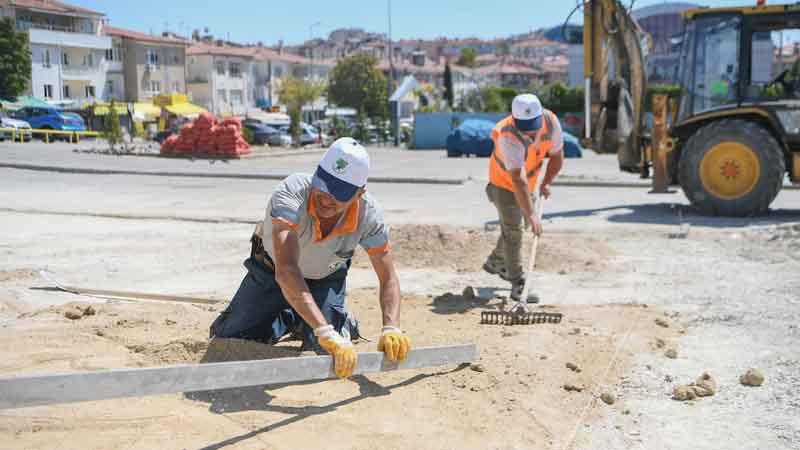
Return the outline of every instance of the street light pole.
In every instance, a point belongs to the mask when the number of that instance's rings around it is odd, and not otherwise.
[[[314,59],[313,50],[313,30],[315,26],[321,25],[322,21],[318,21],[309,25],[309,37],[310,35],[309,44],[309,69],[308,78],[309,82],[313,83],[313,57]],[[313,102],[311,104],[311,109],[309,112],[309,122],[313,122],[314,117]]]

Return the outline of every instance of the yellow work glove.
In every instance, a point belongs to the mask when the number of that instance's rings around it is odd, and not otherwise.
[[[345,338],[334,329],[332,325],[326,325],[313,330],[321,347],[329,353],[334,358],[336,375],[340,378],[346,378],[350,377],[355,369],[357,361],[357,355],[354,347],[351,341]]]
[[[411,341],[399,328],[392,326],[384,326],[378,344],[378,351],[384,352],[387,358],[393,362],[404,361],[411,347]]]

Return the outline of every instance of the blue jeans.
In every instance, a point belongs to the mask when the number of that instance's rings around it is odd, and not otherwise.
[[[311,328],[289,305],[276,280],[274,272],[252,257],[243,263],[248,271],[235,295],[228,306],[210,326],[210,337],[249,339],[273,345],[282,337],[296,330],[301,331],[303,338],[303,347],[321,353],[325,353],[318,344]],[[357,324],[353,318],[348,316],[345,306],[345,280],[348,268],[344,268],[323,279],[317,280],[305,279],[316,303],[326,320],[340,333],[345,326],[353,338],[358,337]]]

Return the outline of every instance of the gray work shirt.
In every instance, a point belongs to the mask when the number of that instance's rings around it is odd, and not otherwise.
[[[262,239],[265,250],[274,261],[275,253],[272,238],[273,225],[279,223],[287,225],[297,233],[300,247],[299,267],[305,279],[322,279],[344,267],[353,254],[358,244],[370,254],[389,252],[389,242],[388,229],[384,221],[382,208],[370,194],[366,193],[345,212],[330,234],[323,239],[319,229],[319,224],[311,197],[311,186],[312,176],[307,174],[293,174],[281,182],[274,190],[268,202],[265,220],[256,227],[256,232]]]

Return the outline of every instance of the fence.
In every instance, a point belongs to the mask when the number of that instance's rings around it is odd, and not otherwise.
[[[496,123],[506,117],[509,113],[483,113],[449,112],[442,112],[438,113],[416,113],[414,120],[414,131],[411,148],[416,150],[435,149],[445,149],[447,137],[452,130],[457,127],[465,121],[471,119],[478,119],[490,121]]]
[[[96,138],[100,136],[100,132],[88,131],[63,131],[47,129],[26,129],[22,131],[12,128],[0,128],[0,133],[11,133],[12,137],[12,141],[24,142],[25,136],[30,134],[33,135],[40,135],[44,137],[44,141],[48,143],[53,139],[52,136],[67,136],[70,143],[80,143],[81,137],[92,137]]]

